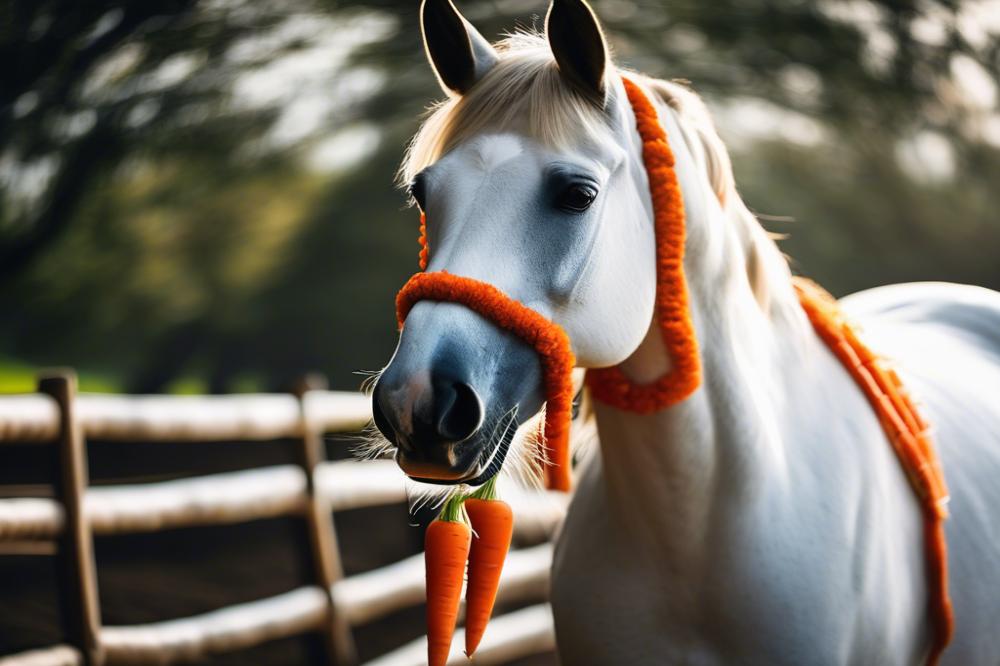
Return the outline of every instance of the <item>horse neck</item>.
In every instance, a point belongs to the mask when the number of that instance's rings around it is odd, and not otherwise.
[[[633,525],[638,533],[673,541],[671,547],[683,549],[705,542],[698,533],[710,528],[711,517],[723,500],[736,498],[759,487],[762,478],[779,472],[783,458],[772,407],[784,403],[785,374],[796,365],[794,358],[809,346],[810,333],[789,282],[787,265],[761,229],[741,229],[719,203],[686,146],[674,147],[690,230],[685,263],[691,309],[702,360],[702,385],[690,397],[668,408],[644,416],[599,404],[595,406],[601,449],[603,479],[612,519],[620,525]],[[670,366],[655,317],[642,344],[621,366],[633,380],[648,381],[666,372]],[[765,293],[755,292],[747,267],[759,262],[770,262],[766,267],[770,282]],[[650,524],[669,521],[669,530]]]

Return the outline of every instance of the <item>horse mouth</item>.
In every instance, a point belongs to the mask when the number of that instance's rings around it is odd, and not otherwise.
[[[502,433],[498,442],[492,448],[486,447],[477,458],[476,464],[470,472],[457,475],[453,478],[447,475],[441,475],[435,469],[436,476],[423,476],[419,474],[408,473],[407,476],[414,481],[436,485],[457,485],[461,484],[475,486],[482,485],[498,474],[502,468],[517,430],[516,410],[512,410],[497,426],[496,430]],[[397,457],[401,454],[397,448]]]

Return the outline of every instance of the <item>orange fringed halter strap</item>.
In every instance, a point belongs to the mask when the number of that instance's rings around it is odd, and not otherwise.
[[[896,373],[859,340],[853,327],[845,318],[833,297],[815,283],[802,278],[795,278],[794,283],[801,304],[817,333],[853,377],[871,404],[922,506],[924,517],[925,544],[930,582],[929,606],[936,630],[929,657],[928,664],[935,664],[952,637],[954,625],[953,613],[948,590],[946,541],[944,532],[948,495],[941,467],[928,433],[928,425],[920,416]]]
[[[420,216],[419,236],[418,241],[420,245],[419,259],[418,259],[420,271],[426,271],[428,260],[428,249],[426,223],[426,215],[422,210]]]
[[[398,293],[396,301],[397,316],[400,328],[414,304],[422,300],[454,302],[465,306],[525,341],[537,351],[541,359],[547,399],[544,428],[547,487],[568,492],[571,484],[569,442],[573,389],[571,374],[576,362],[568,338],[564,330],[534,310],[509,297],[495,287],[487,283],[442,271],[415,274]]]
[[[587,384],[594,398],[619,409],[640,413],[650,413],[682,401],[697,389],[701,382],[701,369],[699,351],[689,306],[687,286],[683,265],[686,235],[683,199],[674,168],[675,160],[655,108],[638,85],[626,78],[622,79],[636,119],[653,207],[656,247],[657,288],[655,302],[661,336],[672,365],[671,370],[651,383],[637,384],[629,380],[618,366],[587,371]]]

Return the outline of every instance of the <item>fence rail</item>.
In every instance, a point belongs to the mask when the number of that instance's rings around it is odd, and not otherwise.
[[[89,488],[85,494],[84,514],[94,535],[148,532],[184,527],[227,524],[297,514],[302,511],[307,496],[304,472],[294,464],[165,481]],[[322,462],[315,470],[317,491],[333,512],[405,502],[407,498],[405,481],[397,466],[391,461],[377,460],[361,463],[352,461]],[[63,511],[60,502],[49,498],[0,498],[0,542],[56,538],[63,528]],[[568,499],[563,493],[527,490],[517,486],[504,486],[503,495],[515,512],[517,534],[524,539],[533,540],[550,536],[564,514]]]
[[[299,400],[294,395],[270,394],[204,396],[138,396],[82,394],[76,397],[77,419],[87,438],[115,441],[171,442],[254,441],[302,437],[304,428],[301,413],[305,413],[305,427],[316,432],[347,432],[362,429],[370,420],[370,399],[359,393],[335,391],[309,391]],[[51,396],[40,393],[4,396],[0,400],[0,441],[51,443],[59,434],[59,406]]]
[[[231,606],[196,616],[143,625],[102,627],[100,640],[107,664],[160,664],[196,660],[215,653],[253,646],[265,641],[320,629],[325,621],[326,595],[322,589],[311,585],[266,599]],[[422,555],[415,555],[400,562],[337,582],[332,592],[337,606],[352,625],[363,624],[398,610],[422,603],[424,592]],[[545,544],[528,549],[512,552],[503,572],[498,602],[529,600],[548,585],[551,545]],[[28,664],[54,664],[66,659],[66,649],[48,651],[35,651],[14,659],[0,659],[0,666]],[[427,652],[423,651],[416,662],[405,656],[414,649],[409,646],[394,658],[420,664]],[[494,649],[507,654],[503,641],[493,642]],[[477,663],[498,663],[477,653]],[[504,634],[502,622],[498,633]],[[490,635],[496,633],[492,624]]]
[[[73,643],[0,658],[0,666],[58,666],[64,664],[167,664],[187,661],[309,631],[324,631],[328,635],[331,663],[354,663],[349,628],[423,602],[423,564],[421,555],[342,579],[330,515],[343,510],[403,502],[407,500],[405,479],[392,461],[319,461],[316,444],[320,433],[357,431],[370,421],[369,400],[360,394],[308,390],[299,395],[143,397],[88,395],[68,398],[73,418],[68,422],[66,402],[42,393],[0,397],[0,442],[58,443],[75,427],[85,447],[86,437],[117,441],[195,442],[237,440],[300,439],[313,449],[300,465],[283,465],[159,482],[85,488],[77,494],[75,514],[65,497],[0,499],[0,544],[52,540],[63,543],[71,523],[78,542],[89,553],[91,536],[232,523],[286,515],[323,516],[324,524],[314,517],[313,555],[317,564],[317,583],[267,599],[225,607],[198,616],[145,625],[100,627],[99,614],[91,617],[89,626],[68,631]],[[551,649],[554,641],[548,606],[542,604],[495,619],[477,656],[477,664],[489,665]],[[567,499],[563,494],[510,487],[503,492],[515,511],[515,530],[520,537],[536,540],[550,538],[564,515]],[[525,601],[547,590],[552,545],[546,544],[512,552],[504,571],[499,599]],[[372,666],[401,666],[423,663],[426,642],[420,639],[372,662]],[[92,586],[94,598],[76,604],[96,603],[97,580],[74,556],[67,566],[77,572],[81,590]],[[463,663],[460,650],[449,663]]]

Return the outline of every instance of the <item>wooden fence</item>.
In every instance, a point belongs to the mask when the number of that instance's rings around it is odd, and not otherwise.
[[[59,565],[62,618],[67,644],[0,657],[0,666],[39,666],[179,663],[307,632],[322,632],[329,664],[356,664],[351,628],[424,602],[422,555],[344,578],[332,518],[338,511],[407,501],[404,477],[392,461],[325,461],[322,436],[327,433],[358,431],[370,421],[369,400],[361,394],[304,389],[294,394],[219,396],[143,396],[77,395],[74,375],[65,373],[41,377],[35,394],[0,396],[0,444],[30,442],[58,448],[58,478],[53,480],[53,498],[0,498],[0,541],[6,544],[54,542]],[[92,536],[227,524],[281,516],[301,516],[308,529],[313,583],[270,598],[225,607],[201,615],[142,625],[108,626],[102,625]],[[297,463],[143,484],[88,487],[87,438],[124,442],[239,441],[294,439],[298,448]],[[483,666],[551,650],[554,646],[551,615],[545,603],[495,617],[475,660]],[[504,570],[499,600],[527,600],[547,588],[552,545],[545,539],[541,545],[513,551]],[[536,539],[550,536],[564,515],[567,498],[561,494],[510,488],[503,493],[515,510],[515,532]],[[425,639],[420,639],[369,662],[381,666],[415,666],[424,663]],[[465,663],[459,634],[449,663]]]

